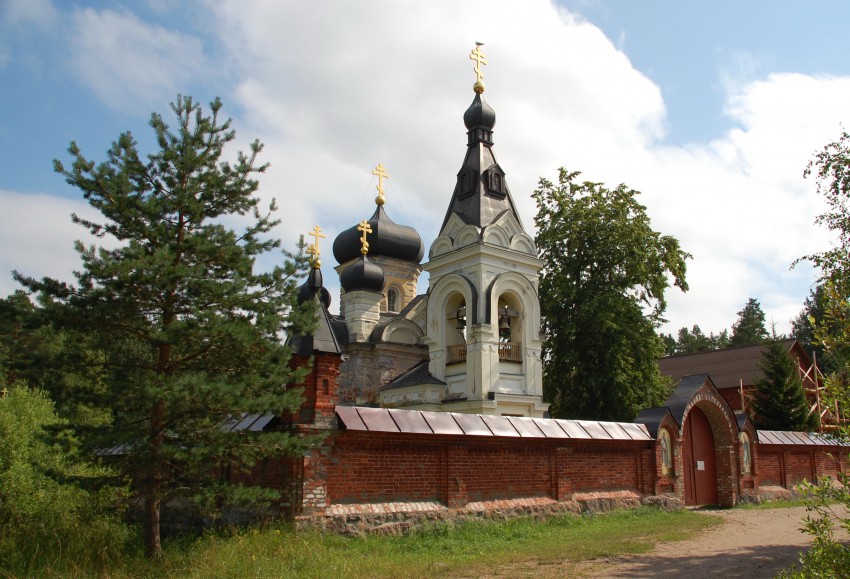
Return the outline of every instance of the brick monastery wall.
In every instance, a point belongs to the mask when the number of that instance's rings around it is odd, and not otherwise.
[[[327,443],[332,449],[327,469],[327,488],[328,504],[381,503],[415,501],[436,501],[448,507],[456,508],[472,502],[542,497],[565,501],[572,493],[628,490],[641,495],[652,494],[654,441],[617,441],[557,440],[438,435],[392,434],[357,431],[338,431]]]
[[[792,490],[795,485],[805,480],[811,482],[825,476],[835,477],[838,472],[847,472],[848,466],[848,448],[838,446],[826,446],[804,447],[792,445],[774,445],[759,445],[759,457],[757,465],[757,475],[761,486],[777,486]]]

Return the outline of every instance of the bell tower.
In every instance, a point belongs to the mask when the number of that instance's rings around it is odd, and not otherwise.
[[[542,372],[539,299],[537,293],[541,265],[533,239],[525,232],[511,197],[504,171],[496,160],[493,150],[494,111],[483,98],[484,89],[482,67],[486,61],[479,43],[469,56],[475,63],[476,81],[473,87],[476,96],[463,116],[468,138],[466,154],[457,176],[454,191],[439,235],[430,248],[429,260],[423,268],[430,273],[426,339],[429,349],[429,374],[447,384],[442,410],[541,417],[548,407],[542,400]]]

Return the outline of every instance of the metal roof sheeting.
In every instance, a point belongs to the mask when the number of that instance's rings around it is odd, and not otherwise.
[[[824,433],[814,433],[783,431],[758,430],[757,433],[759,443],[763,445],[790,445],[809,446],[813,445],[822,446],[850,446],[850,442],[844,440]]]
[[[359,431],[454,435],[536,438],[548,438],[628,441],[632,440],[649,441],[653,440],[645,426],[640,424],[517,417],[377,408],[338,406],[336,412],[341,424],[346,429]]]

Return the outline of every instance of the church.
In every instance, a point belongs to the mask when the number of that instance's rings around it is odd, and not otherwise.
[[[298,298],[314,305],[319,325],[309,334],[290,337],[294,366],[312,365],[309,375],[295,386],[303,391],[301,410],[288,416],[246,417],[235,430],[287,429],[296,434],[322,434],[321,442],[301,456],[268,459],[243,481],[281,490],[280,511],[312,526],[356,533],[407,529],[418,522],[486,516],[539,515],[651,504],[669,506],[716,504],[726,506],[788,495],[797,483],[848,472],[848,453],[844,443],[816,433],[758,431],[746,414],[738,414],[707,372],[682,375],[674,391],[661,407],[644,409],[632,423],[552,419],[543,398],[538,279],[543,264],[515,209],[504,170],[494,155],[495,111],[484,101],[481,68],[485,58],[478,45],[472,52],[477,77],[473,100],[463,116],[467,134],[466,148],[441,228],[424,264],[425,247],[416,230],[390,220],[382,185],[388,171],[380,164],[375,169],[378,193],[374,213],[336,236],[332,247],[341,284],[340,315],[329,313],[330,296],[322,281],[318,226],[312,232],[312,268]],[[416,295],[418,276],[428,271],[428,292]]]
[[[383,185],[387,172],[381,164],[375,170],[378,194],[373,215],[339,234],[332,244],[341,284],[340,315],[329,322],[346,360],[342,365],[339,388],[340,404],[501,415],[543,417],[549,406],[542,401],[542,370],[538,278],[541,265],[533,239],[525,230],[512,199],[505,171],[495,158],[493,136],[496,114],[483,98],[482,65],[486,61],[479,45],[471,54],[476,69],[475,97],[462,117],[467,131],[466,148],[438,237],[431,243],[426,263],[421,264],[426,250],[418,233],[413,228],[393,222],[387,211]],[[423,270],[429,273],[427,294],[416,295],[418,279]]]

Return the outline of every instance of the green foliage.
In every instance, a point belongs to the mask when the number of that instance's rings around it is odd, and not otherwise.
[[[35,306],[21,289],[6,298],[0,300],[0,365],[4,370],[7,383],[22,381],[31,387],[47,392],[53,400],[58,414],[79,430],[109,424],[110,418],[108,410],[98,407],[96,400],[106,392],[106,373],[103,367],[105,356],[88,333],[67,328],[61,329],[52,323],[44,308]]]
[[[837,141],[827,144],[808,165],[804,173],[806,177],[816,175],[817,191],[826,201],[828,210],[817,217],[816,222],[837,234],[839,242],[829,250],[805,256],[796,262],[808,260],[821,269],[822,275],[815,303],[806,316],[813,328],[814,342],[823,348],[824,357],[829,363],[825,381],[826,389],[823,401],[830,407],[837,404],[845,417],[850,403],[850,284],[850,136],[845,130]],[[827,478],[821,480],[818,485],[803,485],[811,515],[805,521],[804,530],[816,539],[813,548],[801,558],[801,568],[788,572],[787,577],[850,577],[850,549],[835,539],[833,532],[836,525],[850,531],[850,519],[847,514],[850,503],[850,478],[839,472],[837,485]],[[849,434],[845,426],[836,431],[836,436],[848,441]]]
[[[85,158],[75,143],[70,143],[71,168],[55,160],[55,168],[103,217],[102,223],[73,216],[73,220],[98,236],[112,238],[113,249],[76,246],[83,263],[74,286],[49,278],[38,280],[14,274],[29,290],[39,292],[45,314],[55,326],[92,337],[106,357],[97,366],[106,373],[104,393],[94,402],[111,412],[112,422],[85,433],[89,449],[118,449],[120,466],[144,501],[146,517],[145,541],[149,556],[160,556],[159,513],[162,499],[180,496],[210,498],[204,490],[216,485],[218,503],[227,502],[231,491],[245,499],[244,489],[218,484],[217,465],[228,465],[235,470],[249,468],[262,458],[300,449],[301,441],[282,432],[228,434],[221,425],[246,413],[283,413],[300,405],[300,393],[282,386],[299,380],[304,371],[289,370],[291,352],[281,343],[284,333],[307,331],[315,321],[309,307],[297,308],[297,282],[306,269],[306,259],[283,252],[280,265],[265,272],[254,271],[255,261],[280,245],[266,236],[278,222],[272,219],[274,201],[266,214],[259,211],[255,175],[266,169],[255,162],[263,146],[254,141],[248,155],[238,151],[235,162],[224,161],[225,146],[236,138],[229,121],[219,121],[220,101],[211,102],[209,115],[189,97],[179,97],[171,107],[176,119],[173,129],[156,113],[150,119],[159,149],[143,160],[130,133],[122,134],[107,153],[107,161],[98,164]],[[244,228],[237,232],[229,224],[239,224]]]
[[[767,340],[768,336],[768,332],[765,325],[765,315],[758,300],[754,298],[749,298],[743,309],[738,312],[738,320],[733,324],[732,331],[732,335],[730,341],[730,346],[744,346],[761,344]]]
[[[800,555],[800,566],[781,573],[779,577],[790,579],[821,579],[850,576],[850,547],[838,541],[835,535],[836,527],[850,530],[850,522],[847,518],[847,511],[850,507],[850,478],[840,472],[836,481],[826,476],[816,484],[806,482],[800,485],[799,489],[804,498],[808,513],[803,522],[803,531],[815,538],[811,548]]]
[[[713,332],[709,335],[705,335],[698,325],[694,325],[690,331],[687,327],[681,328],[678,332],[676,340],[670,335],[661,335],[665,345],[665,353],[669,356],[673,355],[712,351],[729,347],[730,343],[730,339],[727,330],[722,330],[717,336]]]
[[[809,294],[800,313],[792,322],[792,329],[791,336],[798,341],[807,353],[812,353],[816,355],[819,367],[826,372],[830,364],[824,355],[824,349],[815,336],[815,328],[816,320],[822,320],[825,310],[824,284],[818,284]]]
[[[22,576],[32,574],[41,567],[53,564],[62,557],[69,558],[88,568],[101,569],[114,564],[120,557],[131,532],[117,518],[120,490],[114,489],[91,491],[84,490],[72,483],[110,475],[106,468],[84,462],[64,445],[49,436],[48,430],[63,425],[63,420],[56,415],[52,403],[45,393],[17,384],[8,388],[7,396],[0,398],[0,568]]]
[[[813,414],[809,414],[809,407],[802,387],[802,383],[783,340],[774,334],[773,339],[767,343],[765,351],[759,364],[762,374],[754,380],[757,395],[753,403],[754,419],[757,428],[765,430],[796,431],[811,431],[817,428],[817,417]]]
[[[664,345],[656,331],[666,307],[664,296],[670,282],[684,291],[688,289],[685,279],[687,253],[682,251],[677,239],[654,232],[644,207],[636,201],[637,192],[623,185],[611,190],[598,183],[578,182],[579,173],[561,169],[558,184],[542,179],[534,195],[538,209],[535,221],[538,231],[536,242],[540,257],[545,264],[540,281],[540,295],[544,340],[544,386],[556,416],[629,421],[643,408],[660,404],[669,392],[669,382],[660,376],[655,360],[662,355]]]
[[[518,575],[517,565],[536,570],[535,563],[557,564],[559,572],[567,572],[578,562],[606,557],[647,552],[656,542],[681,540],[720,523],[718,517],[686,511],[667,512],[652,508],[643,507],[638,509],[583,516],[565,515],[542,520],[530,518],[433,524],[404,536],[375,536],[346,537],[334,534],[305,531],[294,533],[290,527],[275,526],[245,529],[225,529],[169,543],[163,561],[146,561],[131,555],[101,575],[113,577],[248,577],[309,578],[344,577],[349,578],[463,576],[505,576]],[[94,574],[80,567],[77,576],[86,577]]]

